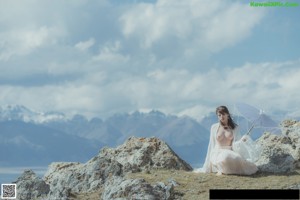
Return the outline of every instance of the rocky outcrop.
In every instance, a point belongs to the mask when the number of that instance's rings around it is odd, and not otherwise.
[[[77,194],[84,194],[97,192],[102,199],[175,199],[174,188],[175,184],[169,182],[167,185],[161,182],[151,184],[141,178],[136,179],[126,178],[129,172],[133,173],[143,171],[148,172],[153,169],[166,169],[192,171],[192,167],[178,156],[166,143],[157,138],[141,138],[131,137],[123,144],[115,148],[104,148],[94,157],[86,163],[67,163],[59,162],[51,164],[43,179],[39,178],[31,171],[25,171],[23,175],[17,180],[18,190],[18,196],[20,200],[25,199],[45,199],[49,200],[58,199],[62,200],[67,199],[76,199]],[[290,172],[300,167],[300,122],[290,120],[282,122],[282,135],[275,135],[270,133],[266,133],[255,142],[261,146],[262,152],[256,163],[261,172],[283,173]],[[299,187],[299,184],[295,184],[292,188]]]
[[[84,192],[89,192],[101,188],[107,179],[112,176],[117,176],[122,175],[122,166],[117,162],[113,160],[106,158],[96,157],[84,164],[78,163],[52,163],[49,168],[44,177],[46,183],[50,185],[49,199],[66,199],[73,194]]]
[[[130,196],[130,199],[145,199],[149,200],[164,199],[166,200],[173,199],[173,186],[172,184],[166,185],[164,183],[160,182],[153,186],[148,183],[143,179],[125,179],[121,177],[115,177],[105,183],[105,189],[102,196],[102,199],[126,199]]]
[[[49,188],[46,192],[41,188],[34,187],[38,194],[42,192],[48,196],[42,199],[52,200],[53,199],[58,199],[62,200],[71,199],[80,193],[86,193],[100,190],[104,191],[101,199],[108,199],[132,197],[139,199],[168,199],[172,198],[173,184],[164,185],[162,182],[155,185],[151,185],[142,179],[125,179],[125,174],[129,172],[137,172],[154,169],[163,169],[184,170],[189,171],[193,168],[183,160],[164,142],[156,138],[141,138],[131,137],[122,145],[116,148],[103,148],[98,155],[93,158],[86,163],[69,163],[57,162],[50,165],[44,177],[43,183]],[[31,190],[25,191],[26,186],[18,192],[22,195],[37,195]]]
[[[120,163],[123,167],[123,172],[134,172],[143,171],[149,169],[173,169],[191,171],[192,167],[178,156],[166,143],[161,140],[157,138],[141,138],[131,137],[122,145],[116,148],[103,148],[98,156],[103,157],[107,157],[116,161]]]
[[[262,147],[262,151],[261,155],[259,159],[256,163],[258,167],[261,172],[282,173],[290,172],[300,167],[300,123],[294,120],[286,120],[281,123],[281,127],[282,133],[281,135],[275,135],[270,133],[266,133],[256,142]]]
[[[39,177],[31,170],[25,170],[23,174],[18,178],[16,182],[14,182],[17,186],[17,196],[18,200],[38,199],[45,199],[50,190],[50,186],[48,185]]]

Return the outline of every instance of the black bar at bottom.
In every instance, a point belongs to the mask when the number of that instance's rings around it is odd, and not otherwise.
[[[218,200],[227,199],[225,200],[234,199],[275,199],[288,200],[286,199],[293,200],[299,200],[299,198],[300,190],[292,189],[272,189],[268,190],[262,189],[233,189],[210,189],[209,192],[210,199],[220,199]]]

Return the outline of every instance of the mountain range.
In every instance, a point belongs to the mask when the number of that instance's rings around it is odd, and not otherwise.
[[[103,146],[114,147],[123,143],[129,136],[146,137],[157,137],[164,140],[177,154],[189,163],[193,165],[198,165],[203,162],[206,153],[209,136],[209,131],[199,122],[192,118],[186,116],[180,117],[173,115],[167,115],[159,111],[154,110],[148,113],[144,113],[137,111],[133,113],[118,113],[104,120],[100,118],[93,118],[89,120],[84,115],[75,115],[70,118],[63,113],[51,112],[46,113],[33,111],[21,105],[9,105],[0,107],[0,166],[44,166],[49,164],[54,161],[77,162],[85,162],[92,156],[96,155]]]
[[[91,157],[97,154],[99,150],[105,146],[111,147],[115,147],[121,144],[130,136],[143,137],[156,137],[161,139],[166,142],[178,155],[193,166],[198,166],[203,163],[206,154],[209,137],[210,126],[217,121],[216,113],[211,113],[199,120],[186,116],[180,116],[165,114],[157,110],[153,110],[147,113],[138,111],[131,113],[117,113],[105,119],[97,118],[88,119],[82,115],[75,115],[68,118],[64,113],[58,112],[40,112],[34,111],[21,105],[8,105],[0,107],[0,166],[45,166],[54,161],[75,162],[85,162]],[[247,132],[251,124],[244,118],[240,116],[233,116],[234,120],[238,123],[242,134]],[[256,139],[266,130],[259,128],[254,128],[251,134],[251,138]]]

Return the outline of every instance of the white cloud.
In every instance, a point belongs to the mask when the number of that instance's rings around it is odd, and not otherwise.
[[[90,38],[89,40],[80,42],[75,45],[75,48],[79,49],[81,51],[85,51],[87,50],[94,45],[96,41],[95,40],[94,38]]]
[[[37,110],[54,110],[72,113],[107,116],[116,112],[126,112],[141,109],[158,109],[168,113],[194,116],[201,116],[219,104],[230,104],[236,101],[243,101],[264,107],[287,109],[300,101],[297,91],[299,73],[299,61],[281,62],[248,63],[234,68],[219,69],[213,65],[214,59],[208,64],[202,60],[233,46],[250,36],[254,29],[264,18],[267,13],[264,9],[252,8],[242,1],[217,0],[213,1],[205,0],[159,0],[154,3],[111,4],[107,0],[99,1],[81,0],[66,2],[26,0],[19,2],[2,0],[0,8],[0,64],[1,71],[0,104],[21,104]],[[27,83],[36,79],[41,80],[31,85]]]
[[[0,54],[0,60],[9,60],[13,56],[23,56],[29,54],[36,49],[44,45],[48,45],[55,44],[58,37],[64,36],[64,31],[56,27],[50,27],[43,26],[29,29],[24,29],[10,30],[6,32],[0,32],[0,45],[1,49]]]
[[[202,73],[197,73],[186,70],[174,70],[170,69],[151,71],[145,74],[131,74],[125,71],[117,74],[102,72],[96,73],[92,72],[81,79],[59,85],[55,85],[29,88],[8,86],[1,86],[1,103],[7,104],[8,103],[23,104],[37,110],[47,109],[62,111],[68,113],[82,113],[91,116],[99,115],[107,117],[117,112],[127,112],[142,109],[157,109],[167,113],[183,115],[188,115],[195,118],[200,118],[215,107],[222,104],[230,106],[237,102],[245,102],[259,107],[265,110],[291,110],[293,105],[297,105],[300,100],[297,88],[300,84],[299,78],[300,72],[300,60],[296,61],[277,63],[249,63],[237,68],[231,68],[217,70],[213,69]]]
[[[263,9],[253,9],[247,4],[243,4],[239,2],[225,1],[218,1],[200,0],[202,1],[188,0],[184,1],[178,0],[159,0],[154,4],[138,4],[123,14],[120,19],[123,24],[123,34],[129,38],[131,37],[138,38],[142,47],[146,48],[150,48],[154,45],[156,45],[170,37],[176,38],[177,42],[186,43],[180,48],[185,48],[185,52],[189,54],[194,51],[198,52],[199,48],[212,52],[216,52],[233,45],[245,38],[251,33],[252,28],[260,22],[265,13]]]
[[[236,4],[231,4],[225,9],[213,16],[212,15],[210,20],[204,33],[203,41],[200,42],[207,45],[210,51],[215,52],[231,46],[235,44],[250,35],[251,31],[254,26],[258,24],[264,15],[263,10],[254,9],[244,4],[234,3]]]
[[[198,121],[200,121],[205,117],[207,113],[213,112],[215,108],[213,107],[206,106],[202,105],[196,105],[185,109],[181,111],[176,115],[181,116],[188,116],[193,118],[197,120]]]
[[[111,63],[116,63],[120,64],[126,62],[129,60],[129,56],[123,55],[120,53],[119,52],[121,49],[122,48],[121,43],[120,41],[116,41],[113,43],[108,43],[104,45],[101,49],[99,54],[94,56],[92,59],[93,61],[97,62],[99,61]]]
[[[291,105],[296,105],[300,98],[296,89],[300,82],[298,78],[300,71],[299,67],[300,63],[298,60],[293,62],[273,63],[249,63],[237,68],[229,69],[211,70],[204,73],[195,73],[184,70],[163,70],[150,72],[144,77],[132,77],[125,81],[121,81],[113,86],[117,87],[121,85],[125,96],[135,101],[136,109],[141,108],[147,108],[151,107],[164,109],[165,111],[182,115],[189,115],[196,118],[196,116],[201,117],[214,107],[223,104],[227,105],[230,107],[235,103],[240,101],[247,102],[265,109],[278,110],[282,109],[289,110]]]
[[[7,28],[0,32],[0,61],[7,62],[6,66],[12,65],[7,69],[2,71],[2,76],[10,77],[12,68],[20,76],[30,73],[57,75],[81,74],[84,76],[92,71],[96,73],[100,70],[123,70],[144,73],[152,69],[177,67],[196,68],[201,62],[201,57],[206,57],[210,52],[223,49],[243,39],[259,21],[263,15],[262,9],[257,9],[250,11],[246,5],[219,0],[212,2],[207,0],[197,1],[192,0],[182,1],[159,0],[155,3],[137,3],[125,6],[121,4],[111,5],[106,0],[96,1],[81,0],[69,2],[62,2],[27,0],[17,6],[13,2],[5,1],[5,6],[0,9],[1,15],[5,20],[0,21],[0,25]],[[228,26],[234,29],[223,35],[222,26]],[[138,46],[136,40],[140,41],[146,49]],[[234,16],[235,12],[240,13],[239,17]],[[245,20],[238,20],[243,16]],[[13,15],[19,16],[17,20]],[[227,19],[220,22],[221,18]],[[20,62],[25,67],[21,68]],[[117,10],[114,6],[119,6]]]

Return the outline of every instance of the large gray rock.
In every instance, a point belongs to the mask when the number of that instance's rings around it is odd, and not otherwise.
[[[259,159],[256,163],[258,166],[259,170],[263,172],[282,173],[290,172],[300,167],[300,123],[296,121],[292,120],[286,120],[281,123],[282,135],[275,135],[270,133],[266,133],[258,139],[257,143],[262,146],[262,153]]]
[[[164,185],[166,184],[160,182],[153,186],[148,183],[143,179],[125,179],[121,177],[113,177],[111,180],[107,181],[105,185],[105,189],[102,195],[102,199],[104,200],[117,199],[122,200],[133,199],[162,200],[166,200],[173,199],[173,185],[169,184],[170,185]]]
[[[165,142],[159,139],[154,137],[150,138],[144,138],[130,137],[125,143],[117,147],[116,149],[112,148],[103,148],[98,156],[103,157],[107,157],[120,163],[123,167],[123,172],[134,172],[143,171],[149,169],[173,169],[191,171],[192,167],[178,156]]]
[[[44,199],[48,193],[50,189],[49,185],[48,185],[39,177],[31,170],[25,170],[22,175],[18,178],[16,182],[14,182],[17,186],[17,199],[22,200],[28,200],[30,199],[35,200],[40,199]]]
[[[122,174],[122,166],[118,163],[113,160],[106,158],[96,157],[84,164],[78,163],[52,163],[49,168],[44,177],[45,181],[50,185],[50,192],[48,196],[48,200],[55,199],[68,199],[69,196],[79,193],[85,192],[89,192],[101,188],[107,179],[112,176],[118,176]]]
[[[167,169],[192,170],[192,167],[180,158],[176,154],[166,143],[156,138],[139,138],[131,137],[122,145],[116,148],[103,148],[100,153],[85,164],[77,163],[52,163],[49,168],[44,177],[45,182],[50,185],[50,191],[47,199],[67,199],[69,197],[78,193],[84,193],[94,191],[104,187],[104,184],[114,176],[121,176],[127,172],[135,172],[150,169]],[[154,197],[159,190],[152,190],[150,186],[145,183],[146,186],[150,188],[146,196],[153,192]],[[110,186],[117,184],[113,187],[119,187],[119,182],[115,181],[110,181]],[[138,192],[140,191],[134,189],[139,187],[138,186],[131,188],[131,193]],[[141,181],[133,181],[135,185]],[[111,192],[107,192],[108,197]],[[167,192],[164,188],[164,194]],[[116,180],[113,177],[112,180]]]

